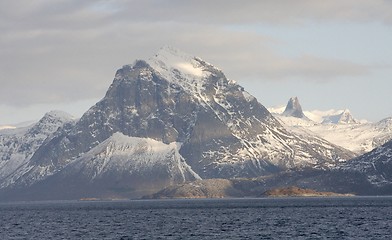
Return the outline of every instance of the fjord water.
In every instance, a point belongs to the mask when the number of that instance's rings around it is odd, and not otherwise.
[[[392,197],[350,197],[348,198],[279,198],[257,199],[215,199],[181,200],[105,201],[38,202],[30,203],[6,203],[0,204],[0,239],[392,239]]]

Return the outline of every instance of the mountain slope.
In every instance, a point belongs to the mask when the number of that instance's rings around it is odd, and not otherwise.
[[[52,111],[48,113],[36,123],[28,127],[0,130],[0,186],[4,187],[12,183],[12,177],[16,170],[27,164],[34,153],[50,135],[54,133],[57,129],[65,124],[73,121],[73,117],[66,113],[59,111]],[[6,177],[9,181],[5,181]]]
[[[391,186],[392,190],[392,140],[391,140],[381,146],[376,148],[370,152],[363,155],[350,161],[338,168],[349,172],[357,171],[366,175],[369,182],[379,187],[383,187],[387,185]]]
[[[175,142],[166,144],[147,138],[128,137],[120,133],[114,133],[113,135],[69,164],[60,171],[54,173],[43,180],[35,183],[21,193],[17,193],[23,198],[34,199],[68,199],[101,198],[113,199],[120,198],[134,198],[153,193],[166,186],[187,181],[195,180],[200,178],[186,163],[178,151],[181,144]]]

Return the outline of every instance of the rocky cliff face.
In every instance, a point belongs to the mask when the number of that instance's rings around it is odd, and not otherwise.
[[[180,147],[172,151],[173,158],[166,156],[155,160],[143,172],[143,179],[149,180],[149,176],[163,175],[158,181],[168,183],[172,180],[179,182],[195,179],[195,176],[205,178],[253,177],[268,174],[295,167],[314,167],[323,168],[332,166],[341,160],[346,160],[352,157],[351,153],[326,142],[308,140],[289,132],[252,96],[234,81],[227,79],[221,70],[198,58],[184,54],[175,49],[167,47],[160,50],[157,55],[147,61],[139,60],[118,70],[113,81],[104,98],[91,108],[75,124],[66,124],[47,139],[35,152],[27,164],[14,175],[13,180],[15,186],[30,186],[44,180],[50,185],[48,178],[55,179],[60,175],[64,182],[74,174],[66,175],[71,166],[82,174],[95,172],[102,161],[94,155],[101,154],[95,151],[103,143],[117,134],[143,139],[149,139],[168,145],[176,142]],[[167,166],[167,159],[176,159],[182,162],[176,170],[168,171],[158,166]],[[137,164],[136,152],[128,153],[121,168]],[[137,179],[138,174],[128,171],[122,179]],[[92,174],[84,174],[93,182]],[[152,181],[150,186],[157,182]]]

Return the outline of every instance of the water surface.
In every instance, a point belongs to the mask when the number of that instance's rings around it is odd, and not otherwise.
[[[0,203],[0,239],[199,239],[354,239],[392,239],[392,197],[350,197],[348,198],[295,198],[241,199],[209,199],[187,200],[161,200],[90,202],[79,201],[63,202]]]

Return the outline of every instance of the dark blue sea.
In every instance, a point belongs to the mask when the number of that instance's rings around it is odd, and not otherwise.
[[[0,239],[115,239],[215,239],[392,239],[392,197],[350,197],[346,198],[289,198],[247,199],[216,199],[182,200],[104,201],[39,202],[21,203],[0,203]]]

